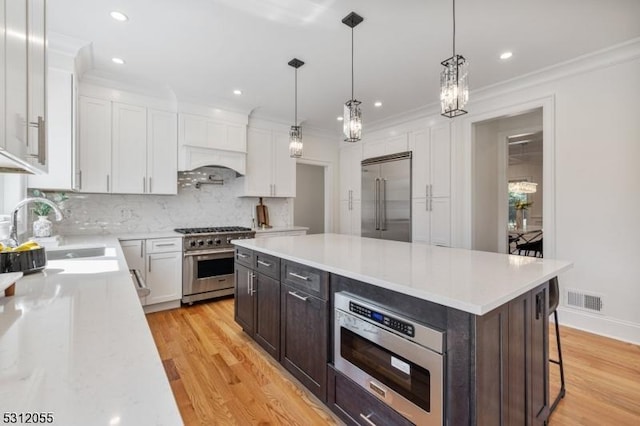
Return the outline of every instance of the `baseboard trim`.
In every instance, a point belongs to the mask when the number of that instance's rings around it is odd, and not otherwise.
[[[559,323],[567,326],[600,335],[635,344],[640,345],[640,324],[579,311],[570,308],[562,307],[558,307]],[[549,320],[553,320],[552,316]]]
[[[151,305],[147,305],[143,307],[144,313],[147,314],[171,309],[180,308],[181,304],[181,300],[176,300],[174,301],[170,301]]]

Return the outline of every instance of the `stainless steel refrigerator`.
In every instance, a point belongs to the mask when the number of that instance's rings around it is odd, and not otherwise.
[[[365,237],[411,242],[411,192],[412,154],[410,151],[362,160],[362,221],[361,236]]]

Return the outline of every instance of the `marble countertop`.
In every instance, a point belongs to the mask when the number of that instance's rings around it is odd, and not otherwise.
[[[112,236],[84,237],[69,238],[74,246],[100,245],[106,248],[104,257],[50,261],[43,272],[25,276],[16,283],[16,296],[0,298],[0,400],[3,411],[20,412],[52,412],[57,425],[179,425],[183,424],[165,372],[132,281],[117,238]]]
[[[236,240],[233,244],[320,269],[477,315],[483,315],[565,271],[573,267],[571,262],[452,248],[432,246],[420,243],[411,243],[391,241],[336,234],[316,234],[303,236],[289,237],[285,236],[263,239]]]

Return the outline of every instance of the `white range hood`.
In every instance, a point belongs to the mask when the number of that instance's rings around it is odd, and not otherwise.
[[[179,171],[190,171],[202,167],[210,166],[211,167],[223,167],[231,169],[240,175],[246,175],[246,153],[241,152],[191,146],[187,145],[181,145],[179,155]]]

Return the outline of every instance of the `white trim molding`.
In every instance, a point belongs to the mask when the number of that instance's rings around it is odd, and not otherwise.
[[[604,336],[624,341],[638,345],[640,345],[640,325],[636,323],[599,315],[587,313],[563,306],[558,307],[559,324]]]

